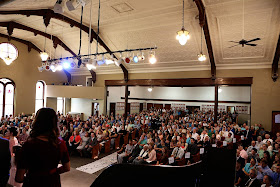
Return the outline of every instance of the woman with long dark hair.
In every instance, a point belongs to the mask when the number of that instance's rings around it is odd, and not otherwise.
[[[56,113],[53,109],[49,108],[42,108],[37,111],[30,137],[22,147],[21,151],[19,153],[18,158],[16,178],[15,177],[16,182],[23,183],[23,187],[33,187],[37,186],[44,187],[59,187],[61,186],[59,174],[66,172],[70,170],[70,161],[65,142],[59,137],[59,131],[57,125],[58,119]],[[61,161],[62,166],[58,167],[58,165]],[[26,174],[26,177],[23,176]]]

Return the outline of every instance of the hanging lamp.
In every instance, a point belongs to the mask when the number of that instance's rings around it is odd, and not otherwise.
[[[182,24],[182,28],[179,32],[178,30],[176,38],[178,40],[181,45],[185,45],[190,38],[189,32],[186,30],[185,31],[184,22],[184,0],[183,1],[183,9]]]

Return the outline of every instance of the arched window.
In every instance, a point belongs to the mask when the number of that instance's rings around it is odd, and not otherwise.
[[[44,107],[44,103],[45,89],[45,83],[42,81],[38,81],[36,84],[36,92],[35,107],[35,114],[39,109]]]
[[[0,81],[0,115],[3,116],[10,115],[14,115],[14,99],[15,85],[13,81],[7,78],[1,78]]]

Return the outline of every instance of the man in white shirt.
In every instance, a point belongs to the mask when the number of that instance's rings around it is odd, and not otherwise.
[[[258,146],[257,148],[256,143],[257,142],[253,141],[251,143],[251,147],[250,145],[247,149],[247,154],[249,154],[253,148],[256,148],[258,151]]]
[[[272,142],[270,143],[273,144],[273,140],[271,138],[270,140],[270,135],[269,134],[265,134],[265,140],[264,138],[263,143],[267,144],[267,140],[268,141]]]
[[[201,141],[204,141],[206,136],[208,136],[207,132],[204,130],[201,134]]]
[[[197,136],[200,136],[198,135],[200,134],[196,133],[196,129],[193,129],[192,138],[195,138],[193,139],[197,140]]]
[[[181,143],[179,140],[177,143],[177,147],[174,148],[172,152],[171,157],[174,157],[175,160],[179,160],[183,157],[184,153],[184,149],[181,147]]]

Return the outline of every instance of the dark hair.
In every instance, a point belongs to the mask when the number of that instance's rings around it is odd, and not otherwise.
[[[252,151],[253,149],[256,153],[257,151],[257,149],[256,148],[252,148]]]
[[[47,136],[49,141],[55,146],[59,145],[58,144],[59,131],[57,125],[58,119],[55,111],[51,108],[42,108],[37,111],[35,119],[33,124],[33,128],[30,134],[31,139],[32,138],[35,138],[41,135],[43,135]]]
[[[12,133],[13,136],[17,136],[17,132],[18,133],[16,128],[15,127],[11,127],[9,128],[10,134],[11,135]]]

